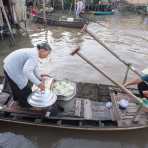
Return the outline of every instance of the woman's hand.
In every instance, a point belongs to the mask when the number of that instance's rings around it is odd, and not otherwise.
[[[43,91],[45,90],[45,86],[44,82],[41,82],[38,86],[42,92]]]

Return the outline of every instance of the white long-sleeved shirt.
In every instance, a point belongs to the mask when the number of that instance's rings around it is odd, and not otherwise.
[[[25,49],[20,49],[13,52],[7,56],[4,60],[4,69],[7,73],[10,78],[15,82],[20,89],[23,89],[27,84],[29,80],[34,84],[37,85],[39,85],[41,82],[37,76],[36,77],[35,71],[38,61],[38,52],[36,48],[23,48]]]

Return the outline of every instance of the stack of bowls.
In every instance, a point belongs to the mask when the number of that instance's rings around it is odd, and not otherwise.
[[[42,92],[38,90],[34,92],[28,97],[28,100],[27,100],[30,105],[34,107],[41,108],[46,108],[51,106],[57,101],[57,97],[55,93],[52,91],[47,90],[43,92]]]

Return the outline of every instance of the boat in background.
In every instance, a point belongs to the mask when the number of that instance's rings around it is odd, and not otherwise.
[[[46,18],[47,22],[48,25],[53,26],[59,26],[73,28],[81,28],[88,22],[84,19],[82,18],[78,18],[68,17],[70,18],[64,17],[60,17],[52,15],[48,15]],[[39,16],[35,16],[37,17],[36,22],[43,24],[44,23],[44,19],[42,14],[37,15]]]
[[[114,13],[113,9],[112,11],[98,11],[92,12],[96,15],[113,15]]]

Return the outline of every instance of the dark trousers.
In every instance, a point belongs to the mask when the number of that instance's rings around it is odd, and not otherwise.
[[[12,80],[11,79],[8,75],[6,71],[4,71],[5,81],[4,79],[5,83],[4,81],[4,87],[3,91],[6,92],[8,92],[8,86],[10,87],[9,92],[10,90],[14,100],[18,102],[21,107],[30,107],[30,106],[27,101],[28,96],[30,95],[32,91],[31,92],[31,87],[28,86],[28,84],[25,88],[21,89],[18,87],[16,83]]]
[[[144,96],[143,91],[148,91],[148,84],[147,84],[143,82],[142,81],[139,85],[138,83],[138,89],[141,97],[143,98]]]

